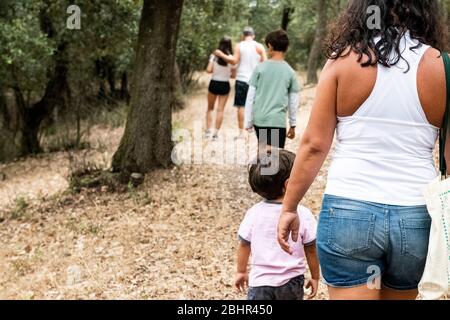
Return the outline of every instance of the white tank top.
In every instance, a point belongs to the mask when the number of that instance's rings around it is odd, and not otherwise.
[[[388,68],[379,65],[376,83],[370,96],[351,117],[339,117],[336,131],[337,143],[332,163],[329,169],[326,194],[354,199],[392,205],[407,206],[425,205],[425,200],[422,194],[424,187],[438,175],[433,159],[433,151],[437,140],[439,129],[428,122],[420,102],[417,86],[417,70],[422,57],[429,46],[423,45],[413,51],[409,49],[418,44],[407,32],[401,42],[401,51],[404,58],[409,64],[410,69],[406,74],[407,64],[403,59],[395,66]]]
[[[217,59],[214,55],[210,55],[210,62],[214,63],[213,64],[213,67],[212,80],[217,81],[223,82],[227,82],[230,80],[233,66],[230,64],[225,65],[227,66],[223,66],[218,63],[218,57]]]
[[[239,65],[237,69],[236,80],[241,81],[247,83],[249,82],[254,70],[261,60],[261,56],[257,53],[257,43],[254,41],[243,41],[239,43],[240,53],[240,61]]]

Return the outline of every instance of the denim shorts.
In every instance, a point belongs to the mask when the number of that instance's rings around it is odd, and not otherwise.
[[[282,286],[278,287],[263,286],[259,287],[250,287],[248,291],[248,300],[303,300],[304,296],[304,277],[305,276],[301,275],[292,279],[287,283]]]
[[[324,280],[330,286],[340,288],[348,288],[368,284],[372,286],[376,283],[375,279],[381,277],[381,283],[386,287],[397,290],[411,290],[417,288],[424,270],[428,248],[431,219],[425,206],[396,206],[360,201],[329,195],[325,195],[319,219],[317,242],[318,255]]]

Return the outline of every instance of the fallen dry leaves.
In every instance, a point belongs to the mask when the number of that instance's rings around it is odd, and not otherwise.
[[[235,268],[236,233],[240,222],[247,209],[260,199],[247,186],[247,174],[245,165],[185,165],[167,170],[159,170],[147,175],[144,184],[134,190],[122,193],[110,193],[106,190],[84,190],[78,194],[62,193],[67,186],[68,161],[62,152],[28,159],[2,166],[0,170],[6,174],[6,180],[0,182],[0,202],[4,221],[0,223],[0,298],[15,299],[242,299],[246,296],[234,294],[231,285]],[[175,122],[188,127],[195,121],[203,119],[206,99],[204,87],[201,92],[192,96],[186,109],[175,115]],[[95,159],[109,159],[120,138],[122,128],[113,132],[98,127],[93,134],[108,146],[106,154],[96,154],[95,150],[86,155]],[[327,164],[303,202],[318,215],[324,185]],[[315,88],[309,88],[302,93],[299,133],[305,128]],[[16,219],[7,218],[14,199],[22,195],[29,204]],[[235,128],[235,111],[230,101],[226,111],[224,127]],[[298,138],[288,143],[287,149],[296,150]],[[325,287],[321,285],[318,299],[326,299]]]

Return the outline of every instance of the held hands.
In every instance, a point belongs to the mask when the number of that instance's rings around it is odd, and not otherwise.
[[[296,135],[295,128],[293,128],[291,127],[288,132],[287,134],[287,138],[291,139],[291,140],[295,138]]]
[[[296,211],[292,212],[283,210],[280,216],[278,224],[277,234],[277,238],[280,245],[283,250],[288,253],[292,255],[293,252],[288,242],[289,236],[291,233],[292,240],[297,243],[299,236],[299,232],[300,222],[298,214]]]
[[[245,292],[248,287],[248,283],[249,279],[248,274],[247,272],[242,273],[238,272],[239,273],[236,273],[234,281],[234,287],[236,292],[239,293]]]
[[[305,287],[307,289],[311,288],[311,292],[307,295],[307,299],[310,300],[314,298],[316,296],[318,289],[319,280],[315,279],[309,279]]]

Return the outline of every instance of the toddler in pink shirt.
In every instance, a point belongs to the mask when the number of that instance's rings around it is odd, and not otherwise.
[[[282,250],[277,241],[277,225],[282,206],[282,202],[290,174],[296,155],[286,150],[276,149],[266,156],[261,157],[256,163],[251,165],[249,171],[249,183],[253,191],[262,196],[263,200],[248,210],[238,232],[240,241],[238,251],[237,271],[234,284],[236,291],[241,292],[249,285],[248,300],[303,300],[304,292],[304,274],[308,264],[311,274],[311,278],[305,286],[312,289],[307,299],[311,299],[316,295],[320,273],[315,243],[317,223],[310,210],[302,206],[297,207],[301,223],[299,233],[300,237],[297,243],[292,242],[293,253],[290,255]],[[268,167],[274,168],[274,164],[278,167],[275,174],[264,174]],[[251,270],[249,275],[246,267],[251,253]]]

